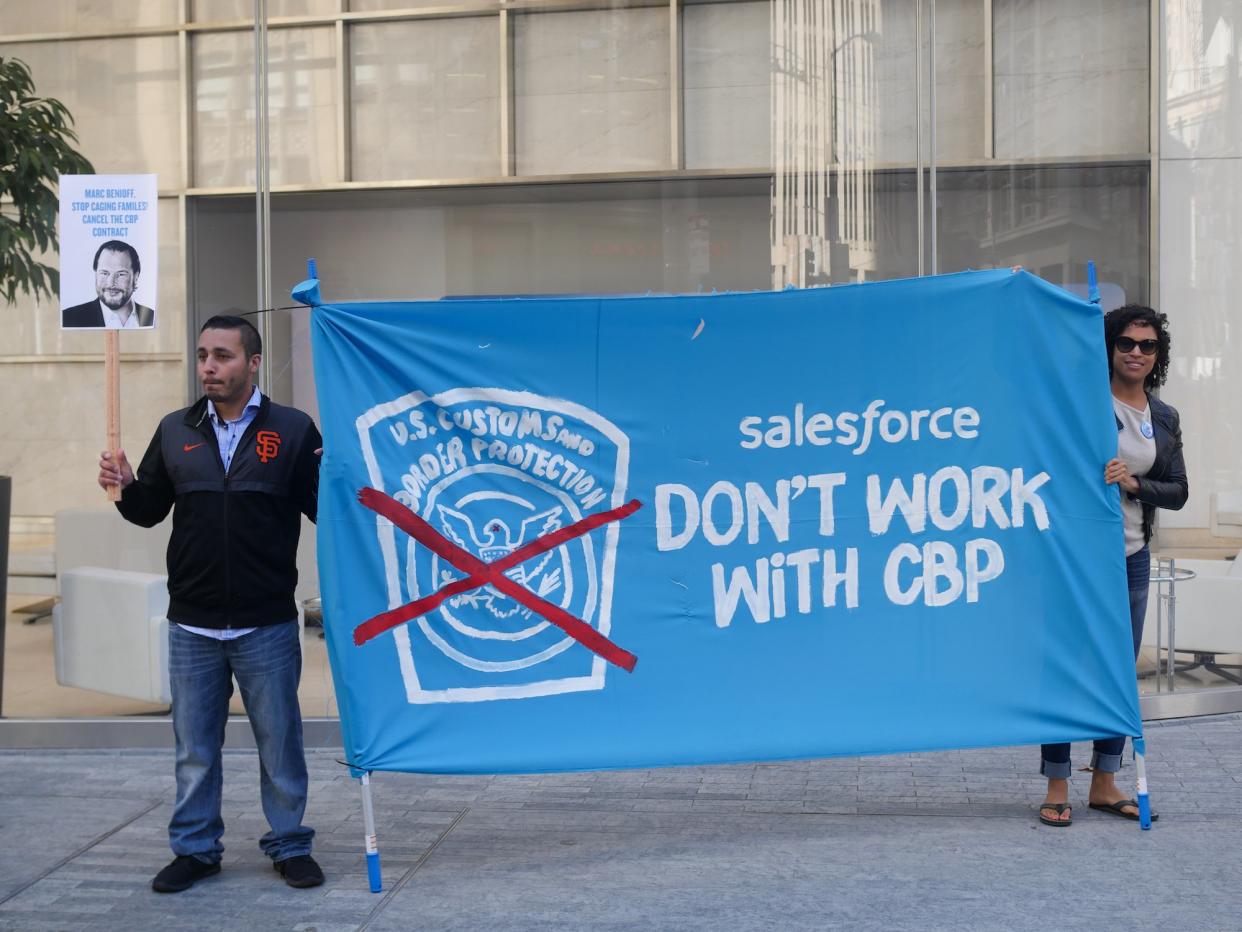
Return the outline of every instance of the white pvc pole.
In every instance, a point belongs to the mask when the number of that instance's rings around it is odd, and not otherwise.
[[[1145,740],[1141,737],[1132,739],[1136,771],[1136,800],[1138,804],[1140,829],[1145,830],[1150,830],[1152,823],[1151,812],[1145,766]]]
[[[369,772],[363,772],[360,777],[365,834],[365,848],[368,877],[371,892],[378,893],[382,891],[382,881],[381,868],[377,844],[374,814],[372,800],[369,776]]]

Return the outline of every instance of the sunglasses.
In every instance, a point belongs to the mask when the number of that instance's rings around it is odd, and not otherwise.
[[[1157,339],[1146,339],[1137,341],[1132,338],[1124,336],[1119,336],[1115,341],[1114,345],[1117,351],[1124,353],[1131,353],[1137,346],[1144,357],[1156,354],[1159,344]]]

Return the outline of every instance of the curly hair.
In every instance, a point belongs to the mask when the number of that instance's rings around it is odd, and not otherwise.
[[[1146,390],[1156,390],[1166,382],[1171,352],[1171,338],[1168,328],[1168,319],[1166,315],[1146,306],[1131,304],[1110,311],[1104,316],[1105,338],[1110,378],[1112,374],[1112,359],[1116,341],[1129,326],[1136,324],[1153,328],[1157,333],[1158,346],[1156,362],[1144,383]]]

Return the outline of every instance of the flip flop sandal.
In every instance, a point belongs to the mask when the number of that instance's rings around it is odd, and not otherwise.
[[[1089,808],[1121,817],[1133,821],[1139,821],[1138,804],[1134,799],[1127,799],[1108,804],[1089,803]],[[1156,821],[1160,817],[1157,813],[1151,812],[1151,821]],[[1132,807],[1137,811],[1133,812],[1125,811],[1127,807]]]
[[[1069,803],[1060,803],[1050,804],[1042,804],[1039,808],[1039,821],[1043,824],[1055,827],[1067,827],[1072,824],[1072,816],[1065,820],[1049,818],[1043,814],[1043,810],[1051,810],[1057,813],[1058,816],[1068,812],[1072,812],[1072,805]]]

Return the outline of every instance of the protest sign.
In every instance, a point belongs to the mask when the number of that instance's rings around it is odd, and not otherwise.
[[[312,313],[315,375],[326,443],[321,475],[318,550],[327,635],[348,761],[359,769],[452,772],[546,771],[881,753],[1140,735],[1118,495],[1101,474],[1117,448],[1099,309],[1026,273],[1003,270],[804,291],[718,295],[319,304]],[[317,304],[317,282],[307,282],[295,295]]]
[[[61,326],[66,329],[152,329],[156,324],[158,265],[157,195],[155,174],[136,175],[60,175],[60,294]]]

